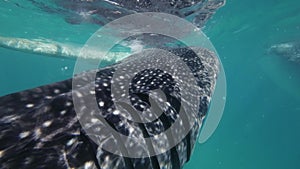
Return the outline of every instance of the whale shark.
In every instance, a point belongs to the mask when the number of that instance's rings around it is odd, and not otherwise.
[[[180,66],[173,65],[169,60],[162,61],[158,60],[155,53],[136,53],[121,61],[106,67],[79,73],[71,79],[7,95],[0,97],[0,169],[16,168],[21,169],[32,169],[36,168],[43,169],[68,169],[72,168],[85,169],[161,169],[181,169],[190,159],[199,132],[208,110],[218,75],[219,63],[215,53],[203,48],[176,48],[167,50],[178,57],[182,62],[186,64],[195,80],[195,86],[191,81]],[[99,145],[111,143],[124,154],[127,146],[137,146],[139,151],[152,148],[151,144],[147,147],[139,147],[139,143],[133,143],[129,141],[119,139],[118,135],[107,136],[110,127],[115,131],[127,136],[141,135],[141,143],[146,137],[150,137],[161,144],[162,153],[148,157],[134,158],[119,155],[108,151]],[[159,69],[147,68],[134,76],[129,85],[129,98],[133,107],[117,110],[112,95],[112,85],[116,83],[112,77],[121,80],[128,75],[130,71],[138,69],[140,64],[168,65],[181,76],[173,76]],[[187,121],[182,120],[177,131],[170,135],[167,135],[165,140],[157,140],[155,135],[163,132],[171,127],[179,112],[184,116],[195,113],[195,120],[188,133],[174,147],[164,150],[164,146],[170,143],[176,135],[182,133],[181,128],[185,128]],[[161,109],[162,113],[156,120],[146,123],[137,123],[122,116],[137,109],[144,110],[150,106],[155,106],[157,111]],[[97,116],[96,110],[87,108],[89,104],[85,102],[79,108],[79,113],[75,111],[75,103],[73,97],[83,98],[94,95],[101,116]],[[85,130],[79,120],[80,118],[87,120],[86,126],[97,132],[92,136]],[[184,84],[189,100],[181,97],[184,89],[177,85],[177,80]],[[151,97],[150,91],[160,89],[164,96]],[[199,98],[197,111],[192,103]],[[104,138],[99,144],[92,137]],[[116,73],[118,67],[122,67],[121,75]],[[72,83],[75,79],[79,82],[75,88]],[[91,115],[95,115],[91,119],[85,118]],[[122,89],[122,84],[119,89],[114,89],[118,91]],[[91,74],[96,74],[95,80]],[[92,79],[94,83],[87,83]],[[139,114],[140,118],[146,114]],[[184,107],[180,105],[190,105]],[[185,111],[180,111],[182,107]]]
[[[280,56],[287,59],[288,60],[296,63],[300,63],[300,42],[294,41],[289,41],[291,42],[287,42],[275,44],[271,46],[268,50],[269,55],[270,54],[273,54],[279,56]]]
[[[33,5],[44,11],[49,13],[53,13],[61,15],[67,23],[74,24],[90,23],[100,25],[102,26],[114,20],[122,17],[126,15],[133,14],[139,12],[160,12],[172,14],[184,18],[191,21],[191,22],[199,27],[203,27],[206,22],[215,12],[219,8],[225,5],[225,0],[180,0],[130,0],[126,1],[122,0],[69,0],[71,1],[59,0],[46,1],[36,0],[29,0]]]

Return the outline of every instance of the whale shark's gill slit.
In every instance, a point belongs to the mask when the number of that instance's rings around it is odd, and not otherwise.
[[[86,145],[89,146],[92,151],[91,151],[93,154],[93,159],[95,162],[94,164],[96,165],[97,169],[101,169],[99,162],[96,161],[98,161],[97,158],[97,152],[94,150],[97,150],[96,145],[89,137],[88,139],[88,135],[85,135],[81,130],[81,134],[83,141],[84,141],[88,144]]]
[[[124,102],[118,102],[119,105],[125,110],[129,112],[131,112],[131,114],[134,119],[134,121],[141,121],[141,117],[139,116],[138,112],[134,110],[131,106]],[[143,138],[149,138],[150,136],[150,135],[147,130],[144,123],[138,123],[138,127],[140,128],[142,132]],[[159,163],[157,157],[155,156],[151,156],[150,158],[151,164],[153,169],[160,169]],[[151,140],[145,139],[146,144],[149,152],[154,152],[153,144],[152,144]],[[136,93],[136,95],[140,95],[138,94]],[[143,96],[145,96],[144,93]]]
[[[187,163],[190,159],[192,147],[191,146],[191,140],[190,142],[191,138],[190,139],[191,135],[191,132],[190,130],[186,136],[185,135],[186,147],[187,145],[186,152],[186,161]],[[188,129],[191,127],[189,123],[189,119],[187,117],[185,109],[181,106],[180,107],[180,114],[181,112],[180,116],[182,120],[183,123],[183,127],[186,127]],[[176,98],[175,100],[174,98],[175,104],[181,104],[179,103],[175,103],[179,101]]]
[[[186,154],[187,156],[186,159],[187,157],[186,161],[187,163],[190,159],[191,153],[192,150],[190,138],[191,136],[191,131],[187,134],[186,138],[187,148],[187,153]]]
[[[171,151],[171,163],[173,168],[180,168],[180,163],[177,150],[175,145],[170,151]],[[169,128],[171,125],[171,123],[169,121],[167,116],[163,113],[160,117],[159,119],[161,120],[165,129]],[[172,140],[173,136],[171,132],[169,134],[167,131],[166,135],[168,139],[169,143],[169,144],[174,145],[174,141],[173,138]]]
[[[122,156],[123,154],[123,158],[126,168],[130,169],[134,169],[134,166],[132,161],[131,158],[128,158],[128,152],[125,145],[123,144],[125,144],[122,140],[120,136],[121,135],[116,134],[113,132],[112,131],[113,138],[114,136],[115,142],[116,140],[118,144],[117,144],[119,147],[119,151],[120,149]],[[106,123],[114,130],[117,131],[119,130],[116,128],[117,127],[113,124],[114,123],[105,118]]]
[[[190,133],[191,131],[188,132],[188,133],[182,141],[184,142],[185,140],[186,144],[186,162],[188,162],[191,155],[191,150]],[[183,126],[181,126],[185,128],[185,130],[186,130],[190,129],[190,125],[185,111],[183,107],[181,105],[180,107],[180,111],[177,111],[181,113],[180,116],[182,120]],[[174,104],[182,105],[180,103],[175,103],[177,102],[179,101],[176,99],[174,99],[175,102]],[[181,161],[177,158],[179,158],[179,154],[176,149],[175,149],[177,153],[177,157],[175,157],[179,160],[177,161]],[[181,166],[184,164],[180,164]],[[178,146],[173,147],[175,148]]]
[[[160,169],[159,163],[157,157],[155,156],[151,156],[150,158],[151,164],[153,169]],[[142,133],[144,138],[148,138],[150,137],[149,133],[148,133],[146,128],[144,124],[143,123],[139,123],[138,125],[142,131]],[[152,145],[151,141],[146,139],[145,141],[148,147],[148,150],[154,152],[154,149]]]
[[[171,155],[171,160],[172,168],[176,168],[174,169],[180,168],[180,164],[179,155],[177,151],[177,146],[173,146],[170,151]],[[169,118],[165,113],[165,111],[163,112],[159,118],[161,121],[165,130],[166,130],[171,127],[172,123],[171,123]],[[180,107],[180,102],[176,99],[172,98],[169,94],[166,94],[169,102],[170,102],[172,106],[177,106],[174,108],[176,112],[180,112],[176,110]],[[171,132],[167,132],[165,133],[168,139],[169,144],[171,145],[175,145],[174,143],[173,134]],[[173,109],[170,107],[168,107],[168,110]],[[155,106],[158,107],[159,109],[159,106]],[[176,103],[178,104],[173,104]],[[164,110],[159,110],[162,111]]]
[[[171,127],[173,122],[171,118],[166,115],[165,113],[174,111],[174,112],[178,113],[182,107],[180,101],[176,98],[168,93],[168,91],[164,92],[163,92],[166,96],[167,100],[170,104],[165,111],[161,109],[157,102],[150,98],[148,94],[140,93],[135,93],[139,98],[148,104],[151,102],[151,106],[155,112],[156,114],[160,112],[164,112],[157,118],[162,122],[164,130],[165,131]],[[178,153],[177,148],[178,144],[170,149],[170,157],[172,168],[176,169],[181,167],[181,164]],[[175,145],[174,142],[174,138],[172,133],[170,132],[166,132],[168,133],[165,133],[167,138],[170,145]],[[145,126],[145,124],[141,123],[139,123],[139,125],[142,129],[143,130],[144,138],[146,138],[150,137]],[[187,118],[185,114],[183,113],[184,118],[182,123],[186,123],[188,121],[185,121]],[[148,146],[148,148],[153,149],[153,147],[152,146]],[[154,77],[149,79],[151,80],[149,81],[153,81]],[[151,143],[147,143],[147,145],[152,145]],[[157,159],[155,156],[155,161],[157,161]],[[154,161],[152,160],[151,160],[152,164]],[[184,127],[188,125],[183,126]],[[153,156],[152,159],[154,158]]]

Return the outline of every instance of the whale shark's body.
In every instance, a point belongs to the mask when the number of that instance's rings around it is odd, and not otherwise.
[[[168,64],[168,61],[162,62],[157,61],[154,56],[138,53],[112,66],[79,74],[73,78],[82,82],[80,88],[72,89],[72,79],[15,93],[0,97],[0,169],[74,169],[94,169],[181,169],[190,157],[203,120],[207,112],[216,81],[218,70],[218,61],[213,53],[204,49],[196,49],[196,54],[186,47],[169,50],[180,57],[190,69],[198,85],[192,85],[190,79],[177,79],[158,69],[147,69],[136,75],[130,92],[133,105],[136,109],[149,106],[151,101],[149,94],[151,90],[161,89],[167,98],[166,107],[155,106],[164,112],[154,123],[138,124],[127,121],[120,116],[131,109],[116,113],[111,91],[112,78],[115,74],[116,68],[121,65],[125,66],[124,72],[125,76],[128,69],[136,69],[147,56],[149,64]],[[192,100],[181,99],[181,90],[176,84],[176,80],[181,80],[187,87],[191,98],[199,98],[199,108],[196,112],[195,121],[188,133],[176,146],[160,154],[147,157],[132,158],[111,153],[102,148],[83,128],[78,119],[96,113],[93,109],[87,110],[85,106],[79,107],[84,113],[78,113],[75,109],[73,95],[84,96],[95,95],[99,110],[105,115],[105,120],[114,130],[130,137],[133,132],[140,131],[143,137],[151,137],[170,128],[180,111],[183,103],[191,106],[184,107],[183,116],[194,112]],[[129,1],[117,0],[51,0],[47,1],[35,0],[28,0],[35,6],[44,11],[61,15],[68,23],[77,24],[88,22],[98,24],[102,26],[111,21],[126,15],[138,12],[163,12],[173,14],[191,21],[201,28],[217,9],[225,4],[225,0],[209,0],[205,1],[199,0],[186,1],[160,0],[133,0]],[[0,46],[16,50],[52,56],[78,57],[80,47],[50,41],[46,41],[0,37]],[[106,127],[98,128],[99,123],[97,119],[86,119],[90,120],[87,125],[98,131],[97,136],[106,138]],[[126,145],[137,144],[125,140],[121,140],[114,136],[101,143],[117,142],[116,146],[120,149]],[[162,145],[166,145],[173,141],[173,137],[167,135],[167,140],[155,140],[162,141]],[[95,83],[87,83],[96,71]],[[172,68],[180,73],[186,73],[177,66]],[[95,55],[79,55],[88,59],[98,59],[89,57]],[[181,128],[185,128],[186,121],[182,121]],[[124,58],[107,56],[116,60]],[[150,147],[141,147],[140,152]],[[176,134],[182,134],[179,128]],[[200,93],[193,92],[200,88]],[[23,4],[15,4],[20,8]],[[117,57],[120,53],[112,53]]]
[[[147,58],[150,64],[167,64],[169,63],[156,61],[155,56],[138,54],[133,55],[117,64],[96,70],[85,72],[74,77],[82,83],[77,89],[72,90],[72,79],[0,97],[0,169],[7,169],[15,168],[20,169],[59,169],[80,168],[85,169],[89,168],[108,169],[153,169],[180,169],[189,160],[200,128],[208,109],[211,96],[214,89],[218,71],[218,62],[214,53],[203,49],[194,50],[197,54],[187,48],[177,48],[169,51],[177,55],[190,69],[198,85],[193,86],[189,79],[178,79],[188,86],[189,95],[200,99],[199,108],[196,114],[196,120],[188,134],[174,147],[161,154],[149,157],[135,158],[124,157],[110,153],[97,145],[88,135],[79,123],[74,107],[73,94],[82,97],[95,94],[99,109],[105,116],[105,121],[117,131],[130,136],[132,132],[130,128],[141,131],[149,137],[157,132],[162,132],[172,125],[173,119],[179,113],[180,105],[191,101],[181,99],[180,94],[181,89],[176,86],[176,79],[158,69],[147,69],[135,76],[130,89],[130,97],[134,98],[132,104],[138,109],[149,105],[149,91],[157,89],[161,89],[165,94],[168,104],[167,109],[163,109],[165,114],[158,118],[156,123],[142,124],[137,125],[128,121],[124,124],[120,115],[125,112],[114,113],[115,108],[111,94],[112,77],[115,73],[117,66],[125,66],[125,68],[134,70]],[[107,142],[117,140],[118,146],[131,145],[124,140],[112,139],[107,138]],[[98,73],[94,83],[85,84],[94,72]],[[87,112],[83,105],[82,110],[86,112],[81,117],[94,113],[93,109]],[[97,120],[91,120],[90,125],[97,130]],[[105,128],[100,128],[99,137],[105,135]],[[192,113],[192,106],[185,109],[184,113]],[[185,73],[178,67],[172,67],[176,72]],[[194,93],[197,88],[201,89],[201,93]],[[125,77],[127,71],[123,69]],[[92,90],[81,90],[90,88]],[[167,139],[171,141],[172,137]]]
[[[288,60],[296,63],[300,63],[300,42],[295,41],[291,41],[291,42],[280,43],[272,45],[268,50],[268,51],[270,54],[274,54],[280,56],[281,56],[288,59]]]

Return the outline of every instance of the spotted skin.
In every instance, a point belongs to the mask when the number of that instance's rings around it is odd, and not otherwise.
[[[190,157],[200,128],[208,109],[210,100],[216,81],[218,70],[218,61],[212,52],[202,49],[194,49],[197,54],[186,48],[177,48],[169,51],[179,56],[190,69],[197,82],[197,86],[188,86],[192,95],[194,87],[200,87],[201,93],[195,97],[200,97],[199,109],[197,113],[196,121],[192,128],[182,141],[170,150],[156,156],[141,158],[131,158],[118,156],[103,149],[90,138],[80,124],[77,118],[84,118],[86,114],[95,112],[82,106],[82,112],[76,115],[72,98],[74,94],[84,97],[95,94],[99,109],[106,122],[117,131],[122,134],[132,136],[152,137],[156,134],[164,131],[172,125],[175,120],[180,108],[180,104],[187,101],[180,98],[181,89],[176,85],[176,81],[168,74],[158,69],[146,69],[135,76],[130,87],[130,101],[135,109],[144,109],[149,107],[149,91],[159,88],[165,93],[168,107],[160,106],[167,103],[158,103],[158,107],[165,113],[156,120],[149,123],[143,124],[124,119],[120,114],[125,113],[130,113],[131,109],[116,111],[111,94],[111,82],[117,66],[124,65],[126,69],[134,69],[146,59],[138,53],[114,65],[80,74],[74,77],[80,80],[80,84],[72,92],[72,79],[0,97],[0,169],[16,168],[21,169],[32,169],[36,168],[43,169],[93,168],[104,169],[153,169],[181,169]],[[126,140],[120,140],[117,136],[107,137],[107,142],[117,142],[116,146],[125,146],[131,144]],[[96,130],[99,122],[93,119],[88,119],[90,127]],[[99,128],[98,137],[104,136],[108,128]],[[93,79],[90,72],[97,72],[95,83],[89,83]],[[155,58],[147,56],[149,62],[159,64]],[[187,108],[183,114],[193,111],[191,104],[191,109]],[[151,147],[140,147],[140,152]],[[172,140],[171,136],[166,136],[168,141]],[[185,84],[189,85],[188,79]],[[92,90],[82,90],[87,88]]]
[[[43,11],[53,14],[54,13],[60,15],[64,18],[67,23],[73,24],[90,23],[97,24],[103,26],[109,22],[127,15],[136,13],[137,12],[160,12],[172,14],[184,18],[191,20],[196,26],[200,27],[204,26],[206,22],[215,12],[219,8],[225,5],[226,0],[157,0],[67,0],[69,1],[61,0],[53,0],[49,1],[41,0],[29,0],[33,5],[37,7]]]

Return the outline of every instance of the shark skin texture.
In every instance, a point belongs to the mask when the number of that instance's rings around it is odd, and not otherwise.
[[[73,77],[81,83],[72,88],[72,79],[67,80],[19,92],[0,97],[0,169],[16,168],[21,169],[46,169],[50,168],[63,169],[73,168],[84,169],[88,168],[103,169],[181,169],[190,158],[200,129],[209,107],[210,101],[215,85],[219,69],[219,62],[214,53],[205,49],[176,48],[169,50],[188,66],[197,84],[193,86],[189,79],[178,79],[159,69],[146,69],[136,74],[129,85],[129,98],[134,109],[142,111],[151,106],[157,106],[163,113],[154,121],[147,123],[137,123],[125,118],[120,114],[131,113],[132,109],[121,109],[117,114],[112,95],[112,77],[116,74],[117,66],[124,66],[123,75],[135,69],[143,63],[160,64],[168,64],[168,61],[160,61],[151,53],[146,55],[139,53],[132,55],[116,64],[95,70],[84,72]],[[117,155],[107,151],[100,146],[106,142],[116,142],[117,147],[123,148],[132,145],[126,140],[120,140],[115,134],[111,137],[106,136],[109,127],[124,135],[129,136],[153,137],[157,134],[162,133],[172,125],[184,103],[190,106],[184,108],[183,117],[189,113],[195,113],[195,121],[188,133],[178,144],[163,153],[153,156],[138,158],[133,158]],[[107,137],[107,140],[97,144],[83,128],[78,119],[87,117],[96,111],[88,108],[89,103],[84,103],[79,112],[75,112],[73,98],[74,94],[80,98],[95,96],[101,116],[97,119],[86,119],[86,125],[95,130],[97,137]],[[182,90],[177,84],[176,80],[182,80],[188,89],[187,95],[199,99],[199,105],[189,105],[190,100],[181,99]],[[159,88],[164,94],[167,100],[160,102],[162,95],[155,98],[149,97],[150,92]],[[184,71],[178,66],[172,66],[173,70],[184,76]],[[161,144],[166,145],[172,141],[172,135],[167,135],[166,141]],[[110,126],[105,127],[99,128],[101,120]],[[151,145],[147,147],[140,147],[141,151],[149,149]],[[186,127],[186,121],[182,120],[182,127]],[[96,73],[95,80],[90,74]],[[180,134],[180,130],[172,134]],[[94,83],[89,83],[92,79]],[[196,106],[200,109],[195,110]]]

